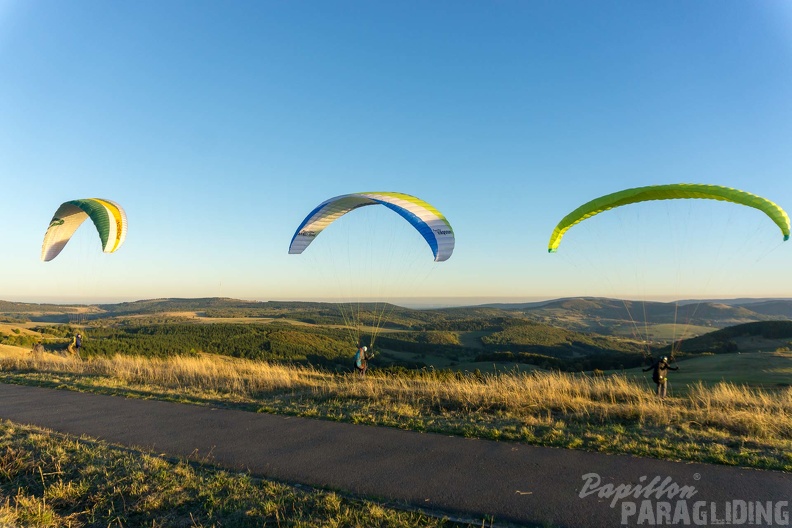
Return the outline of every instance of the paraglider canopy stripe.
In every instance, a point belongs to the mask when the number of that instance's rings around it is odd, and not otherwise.
[[[564,217],[554,229],[549,242],[548,251],[555,252],[558,248],[565,232],[575,225],[602,212],[621,206],[644,201],[676,199],[710,199],[730,202],[755,208],[763,212],[781,229],[785,241],[790,237],[790,219],[786,212],[776,204],[764,198],[744,191],[722,186],[703,184],[668,184],[627,189],[597,198],[582,205]]]
[[[289,247],[289,254],[300,254],[331,223],[350,211],[364,206],[380,204],[392,209],[410,223],[424,238],[430,247],[434,256],[434,260],[440,262],[448,259],[454,250],[454,233],[446,218],[435,208],[423,200],[407,194],[392,192],[370,192],[343,195],[332,198],[320,204],[307,216],[296,230]]]
[[[98,232],[104,253],[111,253],[117,250],[123,243],[126,237],[127,227],[127,221],[125,213],[119,205],[109,200],[92,198],[86,199],[71,200],[62,204],[55,213],[44,236],[41,257],[43,261],[49,261],[55,258],[62,250],[79,227],[87,218],[91,218]]]

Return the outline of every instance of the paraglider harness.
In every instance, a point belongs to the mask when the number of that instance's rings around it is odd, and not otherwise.
[[[73,337],[71,342],[67,345],[66,350],[67,353],[72,355],[78,359],[82,360],[83,359],[80,352],[82,345],[82,335],[79,333]]]
[[[674,360],[673,352],[671,356],[670,360],[664,356],[656,361],[652,361],[649,367],[642,370],[645,372],[652,370],[652,380],[657,386],[658,395],[662,395],[663,399],[666,395],[666,390],[668,383],[668,377],[660,373],[669,370],[678,370],[678,367],[671,367],[669,362]],[[661,367],[665,364],[665,368]],[[674,349],[672,346],[672,352]]]
[[[367,368],[367,361],[375,356],[374,355],[373,351],[369,354],[367,346],[359,346],[356,353],[354,357],[354,367],[357,372],[362,375],[364,374]]]

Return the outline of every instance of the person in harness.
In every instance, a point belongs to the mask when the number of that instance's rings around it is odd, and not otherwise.
[[[367,368],[367,361],[375,356],[372,351],[370,354],[366,346],[359,346],[355,355],[354,360],[354,367],[357,374],[361,378],[365,377],[366,372]]]
[[[80,333],[77,333],[72,339],[72,341],[68,344],[65,351],[69,354],[75,355],[79,358],[81,358],[80,354],[80,350],[82,345],[82,337]]]
[[[664,356],[642,371],[646,372],[653,369],[652,379],[657,385],[656,394],[662,399],[666,398],[667,390],[667,376],[669,370],[679,370],[679,367],[671,367],[668,362],[668,358]]]

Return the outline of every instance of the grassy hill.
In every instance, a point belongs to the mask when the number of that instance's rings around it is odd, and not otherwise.
[[[686,354],[714,353],[716,354],[738,352],[776,351],[792,348],[792,321],[764,321],[738,325],[718,330],[702,336],[685,340],[680,343],[679,353]]]
[[[655,324],[665,324],[683,321],[687,323],[718,326],[723,326],[739,322],[762,320],[779,315],[770,313],[764,314],[752,310],[750,305],[734,306],[722,303],[708,302],[681,304],[670,302],[639,301],[595,298],[580,298],[554,301],[541,306],[521,309],[526,315],[565,312],[583,319],[636,320],[645,321]],[[792,304],[787,301],[779,301],[779,307],[785,302],[789,304],[790,311],[792,311]]]
[[[669,378],[672,389],[679,391],[700,383],[707,385],[725,382],[765,389],[781,389],[792,386],[792,352],[748,352],[736,354],[704,355],[679,361],[674,364],[680,369],[671,373]],[[643,373],[639,367],[623,372],[634,379],[650,382],[650,373]]]
[[[699,335],[716,329],[745,323],[781,319],[792,319],[792,300],[760,300],[754,303],[744,299],[739,302],[719,301],[696,301],[662,302],[625,300],[602,298],[569,298],[537,303],[484,305],[520,315],[533,320],[582,332],[593,332],[604,335],[615,335],[630,336],[657,344],[689,335]]]
[[[0,313],[4,314],[23,313],[27,314],[36,313],[64,313],[85,310],[85,305],[70,305],[48,304],[26,303],[8,301],[0,300]]]
[[[760,302],[743,304],[743,307],[756,313],[776,318],[787,318],[792,319],[792,302],[789,300],[768,300]]]

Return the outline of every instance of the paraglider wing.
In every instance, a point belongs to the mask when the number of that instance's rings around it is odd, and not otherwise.
[[[436,262],[445,261],[451,256],[455,243],[453,230],[444,216],[434,207],[420,199],[410,195],[392,192],[368,192],[343,195],[329,199],[318,206],[308,215],[296,230],[289,247],[289,254],[300,254],[330,224],[345,214],[360,207],[381,204],[393,210],[407,220],[424,238],[431,248]]]
[[[123,243],[126,237],[127,229],[127,219],[124,211],[117,203],[104,199],[90,198],[69,201],[62,204],[55,213],[45,234],[42,248],[41,259],[46,262],[53,259],[59,254],[82,223],[88,218],[92,220],[100,236],[103,252],[110,253],[116,251]]]
[[[625,205],[645,201],[675,199],[710,199],[730,202],[755,208],[765,213],[781,230],[785,240],[789,240],[790,232],[790,219],[786,212],[776,204],[762,197],[743,191],[722,186],[703,184],[668,184],[627,189],[597,198],[582,205],[564,217],[554,229],[549,242],[548,251],[553,253],[557,250],[565,232],[575,225],[604,211]]]

